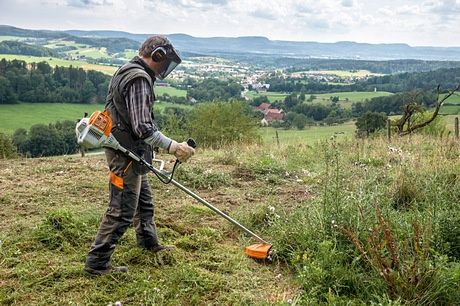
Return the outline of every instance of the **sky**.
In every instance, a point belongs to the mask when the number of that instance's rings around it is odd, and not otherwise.
[[[183,33],[199,37],[215,37],[262,36],[276,40],[332,42],[341,41],[351,41],[367,43],[404,43],[414,46],[460,46],[460,0],[409,0],[405,1],[351,0],[186,0],[0,0],[0,23],[23,28],[34,29],[67,30],[71,29],[92,30],[120,30],[133,33],[162,34]]]

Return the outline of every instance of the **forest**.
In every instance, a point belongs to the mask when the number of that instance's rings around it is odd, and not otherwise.
[[[9,104],[21,102],[32,102],[30,103],[42,102],[93,103],[106,101],[105,100],[110,77],[100,72],[94,71],[86,71],[81,68],[67,67],[52,67],[45,62],[28,64],[23,61],[16,60],[8,61],[3,58],[0,62],[0,104]]]

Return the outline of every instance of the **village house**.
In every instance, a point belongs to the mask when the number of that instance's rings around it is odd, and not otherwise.
[[[284,114],[283,110],[280,110],[272,107],[272,105],[268,103],[263,103],[256,107],[256,109],[260,111],[264,114],[264,118],[262,119],[261,124],[265,126],[275,121],[282,121],[284,118]]]

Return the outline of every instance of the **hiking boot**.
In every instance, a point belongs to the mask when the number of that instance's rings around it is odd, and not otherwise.
[[[120,272],[124,273],[128,272],[128,267],[126,266],[109,266],[108,268],[100,270],[101,269],[94,269],[87,267],[84,268],[84,272],[88,275],[93,276],[100,276],[108,274],[114,272]]]
[[[157,253],[163,251],[171,251],[175,250],[176,247],[172,245],[158,245],[149,249],[148,250],[154,253]]]

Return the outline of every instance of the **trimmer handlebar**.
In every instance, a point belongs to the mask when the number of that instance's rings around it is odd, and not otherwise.
[[[192,138],[188,138],[188,140],[186,142],[189,146],[195,149],[197,145],[195,140]]]

